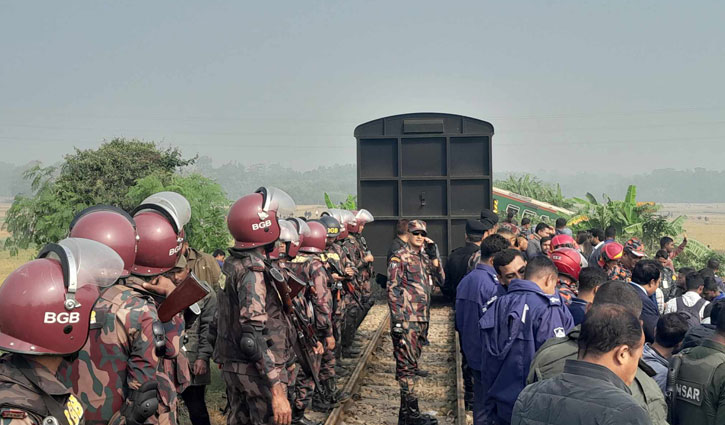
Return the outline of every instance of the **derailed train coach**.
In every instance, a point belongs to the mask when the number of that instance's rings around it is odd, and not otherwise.
[[[396,223],[401,218],[426,220],[429,236],[437,242],[443,261],[451,249],[464,244],[465,219],[480,217],[481,208],[493,208],[492,183],[492,139],[495,127],[485,121],[465,116],[442,113],[411,113],[380,118],[357,126],[354,132],[357,145],[357,184],[358,206],[369,210],[375,217],[375,221],[366,226],[365,237],[374,256],[376,271],[384,273],[386,266],[386,253],[395,234]]]

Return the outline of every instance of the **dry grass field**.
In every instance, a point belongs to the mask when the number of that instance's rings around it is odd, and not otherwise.
[[[688,236],[697,240],[708,246],[712,249],[721,252],[725,251],[725,203],[715,204],[696,204],[684,203],[682,204],[663,204],[662,212],[674,218],[681,215],[688,216],[684,226],[688,234]]]

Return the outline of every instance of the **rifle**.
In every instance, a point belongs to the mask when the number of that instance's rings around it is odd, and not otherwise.
[[[329,262],[329,263],[333,273],[335,273],[343,277],[343,289],[352,296],[353,300],[361,307],[359,308],[365,309],[363,304],[353,282],[352,278],[348,276],[341,271],[338,263],[334,261]]]
[[[316,386],[320,385],[319,379],[317,374],[314,370],[314,362],[310,354],[318,343],[316,332],[308,322],[304,312],[300,311],[298,305],[292,301],[291,295],[291,291],[283,273],[269,263],[269,271],[283,305],[283,310],[293,326],[296,333],[300,348],[301,356],[300,363],[305,372],[312,376]],[[288,277],[293,274],[288,270],[286,270]],[[302,281],[295,277],[297,282]]]
[[[372,254],[369,249],[367,243],[367,242],[364,236],[360,236],[359,240],[364,251],[365,255]],[[375,274],[373,264],[374,263],[369,263],[365,262],[365,267],[371,277],[376,275]]]

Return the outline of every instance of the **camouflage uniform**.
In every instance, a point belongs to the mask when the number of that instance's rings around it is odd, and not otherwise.
[[[311,283],[314,290],[305,291],[307,296],[310,300],[313,308],[313,315],[312,319],[319,339],[324,345],[324,339],[333,335],[332,316],[332,296],[328,284],[328,276],[319,255],[299,253],[298,256],[287,265],[304,280]],[[315,388],[313,378],[302,371],[298,377],[296,388],[297,396],[295,402],[298,408],[308,408]],[[323,382],[335,377],[335,358],[334,351],[325,349],[325,351],[319,360],[319,381]]]
[[[372,288],[370,280],[371,277],[367,262],[365,262],[364,258],[368,253],[368,251],[364,245],[359,234],[351,234],[344,240],[344,246],[349,253],[353,263],[358,271],[358,281],[360,285],[361,294],[361,298],[367,312],[371,305],[370,302],[372,295]],[[357,320],[361,321],[364,315],[363,315]]]
[[[415,377],[415,371],[418,367],[418,362],[424,337],[428,327],[432,281],[428,256],[423,252],[415,251],[409,246],[405,246],[395,252],[389,263],[387,289],[391,320],[391,336],[393,340],[394,355],[396,363],[396,378],[399,382],[402,393],[414,395]]]
[[[347,290],[343,290],[344,306],[344,316],[342,320],[341,342],[342,348],[351,346],[353,341],[358,322],[358,318],[362,315],[361,307],[353,294]],[[356,294],[358,300],[361,300],[361,293],[357,282],[358,270],[352,259],[352,255],[345,246],[343,241],[337,241],[331,245],[331,252],[334,252],[339,258],[340,268],[344,274],[344,269],[348,267],[353,268],[355,275],[351,278],[345,276],[347,281],[342,283],[345,285],[352,284],[353,290]]]
[[[632,273],[627,269],[620,265],[616,265],[611,269],[607,270],[607,276],[609,280],[620,280],[626,282],[630,282],[632,277]]]
[[[45,417],[61,415],[61,410],[64,418],[57,418],[62,425],[66,420],[69,425],[84,425],[84,410],[80,402],[71,392],[70,388],[59,380],[58,376],[39,363],[35,362],[31,356],[25,356],[17,354],[5,354],[0,359],[0,425],[41,425]],[[20,369],[24,368],[38,380],[35,384],[30,381]],[[56,401],[55,406],[49,406],[46,402],[51,398]]]
[[[330,278],[331,295],[333,299],[332,316],[333,334],[336,340],[336,352],[339,353],[341,349],[342,332],[345,324],[344,321],[346,310],[349,308],[347,304],[354,302],[344,289],[333,289],[340,284],[347,284],[343,281],[339,282],[335,281]],[[344,271],[346,257],[338,252],[342,251],[339,245],[332,243],[320,257],[325,263],[325,267],[332,274],[330,263],[336,262],[339,269]]]
[[[142,288],[142,279],[133,276],[105,290],[94,307],[91,317],[89,338],[72,367],[59,371],[59,375],[63,377],[86,408],[85,418],[89,424],[118,423],[123,420],[121,411],[130,405],[131,393],[148,381],[159,381],[159,417],[148,418],[150,423],[175,424],[177,397],[174,381],[185,377],[171,376],[164,372],[165,366],[156,352],[152,327],[154,323],[159,322],[156,300]],[[172,358],[178,355],[184,324],[183,318],[179,314],[163,326],[165,331],[165,356]]]
[[[218,292],[218,316],[214,360],[222,365],[222,374],[225,382],[229,409],[227,420],[228,425],[245,424],[268,424],[273,416],[271,404],[273,387],[280,383],[286,388],[289,382],[287,369],[289,357],[288,329],[280,297],[268,273],[268,267],[265,263],[263,255],[257,251],[230,250],[230,255],[225,261],[222,270],[226,277],[224,289]],[[259,347],[261,351],[261,360],[252,363],[242,354],[240,346],[241,326],[252,326],[266,345]]]

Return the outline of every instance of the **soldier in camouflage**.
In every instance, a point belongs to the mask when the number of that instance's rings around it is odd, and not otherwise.
[[[374,258],[368,248],[366,240],[362,235],[365,225],[375,220],[370,212],[364,209],[355,212],[355,223],[349,226],[349,234],[345,241],[345,246],[351,254],[355,268],[359,271],[358,280],[360,282],[361,296],[364,307],[364,311],[358,319],[358,325],[364,318],[366,313],[374,303],[372,295],[372,286],[370,281],[372,274],[372,264]]]
[[[85,423],[83,405],[60,376],[61,370],[69,368],[67,358],[76,354],[83,346],[88,336],[92,307],[100,293],[100,288],[112,285],[122,273],[123,261],[113,250],[97,242],[85,239],[67,238],[56,244],[45,245],[37,259],[22,265],[8,276],[0,288],[0,349],[7,353],[0,356],[0,424],[5,425],[80,425]]]
[[[300,251],[296,257],[289,265],[303,280],[310,282],[311,286],[307,293],[313,307],[314,316],[313,321],[317,334],[318,340],[324,342],[324,351],[322,355],[319,373],[320,392],[324,396],[319,400],[327,403],[326,407],[332,407],[333,401],[340,401],[336,390],[335,357],[334,352],[336,344],[333,332],[332,317],[332,296],[329,286],[329,276],[319,255],[323,252],[326,246],[327,228],[319,222],[308,222],[309,232],[302,240]],[[304,408],[309,407],[313,395],[310,391],[312,378],[307,376],[307,381],[298,382],[299,400],[303,403]]]
[[[281,298],[273,281],[282,282],[284,278],[277,269],[272,269],[268,256],[280,234],[279,216],[293,213],[295,206],[290,196],[276,188],[260,188],[257,192],[243,197],[233,204],[227,216],[227,224],[235,243],[223,265],[222,271],[226,277],[224,288],[218,295],[218,319],[214,360],[222,364],[222,375],[225,382],[229,408],[227,416],[227,425],[264,424],[289,425],[291,421],[291,410],[287,395],[289,380],[287,369],[290,349],[287,335],[288,325],[284,316]]]
[[[399,382],[401,394],[401,401],[399,413],[399,425],[414,424],[419,425],[437,424],[437,419],[421,413],[418,406],[418,399],[415,391],[416,373],[422,346],[421,339],[428,326],[431,295],[433,287],[433,278],[431,273],[436,265],[428,257],[424,249],[425,239],[427,234],[426,223],[421,220],[411,220],[408,224],[408,229],[411,235],[407,245],[396,251],[389,261],[387,289],[391,321],[391,334],[396,365],[396,378]]]

